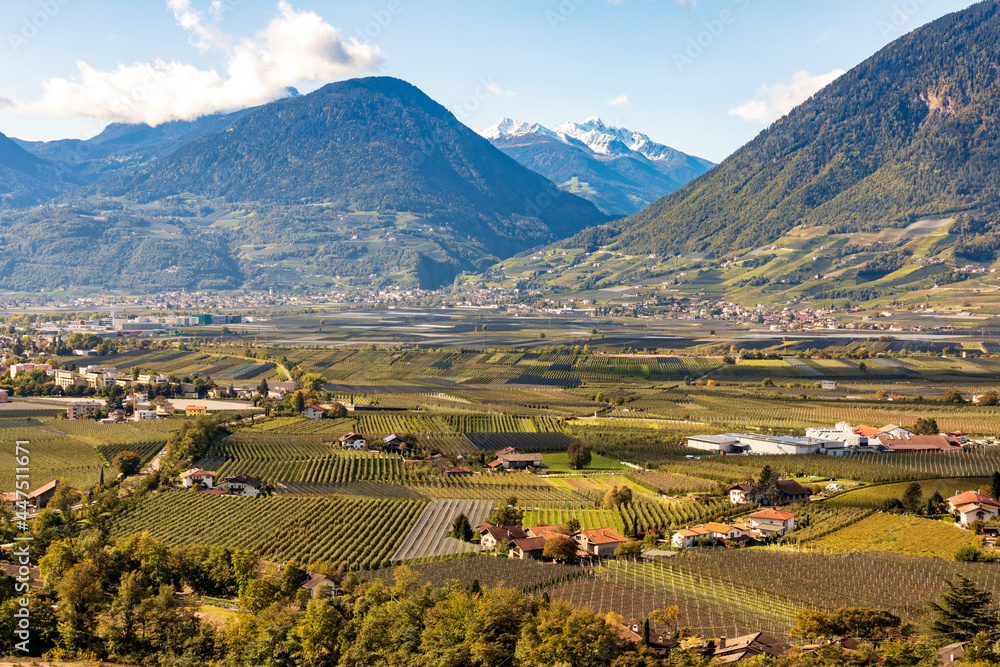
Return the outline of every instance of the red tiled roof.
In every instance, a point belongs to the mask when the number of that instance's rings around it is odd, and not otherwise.
[[[544,537],[534,537],[532,538],[516,539],[512,541],[517,547],[523,551],[528,551],[543,550],[548,540]]]
[[[217,476],[215,471],[208,471],[201,469],[191,469],[179,475],[183,478],[191,477],[197,475],[205,475],[213,477]]]
[[[31,492],[28,496],[29,499],[33,499],[37,497],[55,489],[59,484],[59,480],[54,480],[38,488]]]
[[[961,446],[951,437],[940,435],[919,435],[896,437],[881,435],[878,440],[888,448],[900,451],[943,451],[954,452],[961,451]]]
[[[754,519],[786,521],[797,516],[797,514],[773,509],[767,509],[752,514],[747,518]]]
[[[1000,508],[1000,502],[988,495],[975,490],[971,490],[956,495],[948,499],[948,502],[957,507],[963,505],[979,503],[991,505]]]
[[[591,530],[578,532],[578,535],[586,536],[591,543],[598,544],[609,544],[619,542],[623,542],[627,539],[622,536],[615,530],[611,528],[600,528]]]

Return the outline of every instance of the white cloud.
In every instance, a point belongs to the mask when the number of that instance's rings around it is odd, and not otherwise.
[[[693,9],[696,5],[696,0],[675,0],[676,4],[681,7],[688,10]]]
[[[287,95],[287,89],[305,81],[328,81],[376,71],[381,65],[382,55],[378,47],[342,38],[339,31],[314,12],[296,10],[284,0],[278,3],[278,14],[266,28],[252,37],[236,37],[223,33],[217,25],[221,15],[218,2],[213,2],[210,12],[216,19],[208,21],[202,13],[191,8],[190,0],[168,0],[167,4],[180,25],[191,34],[190,43],[200,50],[219,49],[226,55],[225,73],[199,69],[194,65],[159,60],[119,65],[112,70],[100,70],[82,61],[77,61],[78,73],[73,79],[53,78],[42,82],[43,94],[39,99],[29,102],[13,101],[10,106],[19,113],[55,116],[85,116],[103,121],[157,124],[175,120],[190,120],[213,113],[232,111],[273,101]]]
[[[516,95],[516,92],[509,91],[502,89],[499,85],[493,84],[487,85],[487,90],[492,94],[497,96],[506,97],[510,97]]]
[[[765,85],[759,89],[757,98],[746,102],[730,110],[730,114],[751,122],[770,123],[782,117],[823,88],[844,74],[844,70],[837,69],[824,74],[812,75],[805,71],[797,72],[790,83],[780,83],[769,86]]]
[[[626,94],[622,94],[608,100],[607,104],[613,106],[622,106],[628,104],[628,98]]]

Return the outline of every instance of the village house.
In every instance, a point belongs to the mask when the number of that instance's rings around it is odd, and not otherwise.
[[[185,413],[187,417],[195,416],[195,417],[207,414],[207,407],[199,405],[189,405],[185,407]]]
[[[306,407],[302,414],[312,420],[319,420],[323,418],[326,412],[326,411],[321,405],[311,405]]]
[[[668,636],[653,632],[651,628],[647,646],[661,656],[664,657],[668,656],[672,650],[680,645],[677,641],[672,639]],[[642,645],[643,641],[642,636],[642,624],[634,619],[626,621],[619,626],[619,636],[623,639],[637,645]]]
[[[493,550],[501,543],[505,541],[509,543],[515,540],[529,538],[528,534],[519,526],[497,526],[487,523],[478,526],[476,530],[480,537],[480,545],[487,550]]]
[[[963,493],[959,493],[947,499],[949,511],[957,514],[961,525],[966,527],[974,521],[988,521],[997,517],[1000,512],[1000,502],[988,495],[975,490],[971,490]]]
[[[505,470],[520,470],[532,468],[541,468],[543,460],[541,454],[510,453],[498,456],[496,463]]]
[[[469,467],[451,467],[444,469],[443,474],[450,477],[465,476],[472,476],[472,472]]]
[[[9,399],[8,392],[7,390],[0,390],[0,404],[4,403],[8,403]]]
[[[514,539],[509,550],[509,557],[523,560],[528,559],[541,560],[543,557],[543,551],[548,539],[544,537],[527,537],[529,538]]]
[[[738,546],[743,546],[751,540],[752,528],[748,523],[743,523],[731,525],[714,522],[685,528],[675,532],[671,538],[671,545],[677,548],[683,548],[696,546],[699,539],[711,539],[714,543],[731,544]]]
[[[779,657],[791,649],[791,645],[778,638],[762,632],[759,632],[744,636],[730,639],[721,637],[713,654],[713,664],[730,664],[761,655]]]
[[[174,415],[176,411],[173,405],[168,402],[157,404],[155,406],[155,412],[157,416],[170,416]]]
[[[192,468],[185,472],[180,474],[181,484],[185,487],[191,487],[197,485],[203,485],[209,488],[213,488],[215,483],[216,473],[213,471],[208,471],[197,468]]]
[[[762,537],[774,536],[779,537],[785,535],[788,531],[793,530],[797,527],[796,520],[797,514],[773,509],[767,509],[749,515],[748,519],[752,532],[756,535]]]
[[[150,410],[136,409],[133,413],[133,421],[155,421],[158,416],[157,412],[154,410]]]
[[[759,489],[757,484],[753,482],[747,482],[733,486],[728,489],[731,503],[736,504],[752,503],[760,505],[770,505],[763,489]],[[785,505],[800,502],[807,502],[812,493],[810,489],[803,486],[794,480],[778,480],[777,485],[782,495],[779,505]]]
[[[938,655],[937,662],[945,665],[959,663],[965,656],[966,648],[970,642],[964,641],[949,644],[939,649],[937,653]]]
[[[613,556],[615,551],[621,543],[625,542],[626,538],[610,527],[576,532],[572,537],[580,547],[581,551],[596,557],[608,557]]]
[[[338,589],[334,580],[323,574],[306,572],[306,579],[300,588],[310,591],[311,597],[315,599],[329,597],[335,597]]]
[[[395,434],[392,434],[383,439],[383,447],[386,452],[391,453],[402,453],[402,451],[410,447],[406,441]]]
[[[366,444],[366,439],[360,435],[352,432],[342,436],[338,439],[341,445],[345,450],[358,451],[362,450]]]
[[[92,414],[101,409],[103,403],[96,401],[79,401],[67,404],[67,419],[72,420],[77,420]]]
[[[238,475],[225,478],[219,483],[218,488],[228,491],[232,494],[247,497],[256,497],[260,495],[263,484],[260,480],[251,476],[243,474]]]
[[[676,548],[686,548],[696,546],[698,539],[713,539],[711,532],[704,526],[695,526],[677,530],[672,536],[671,541],[671,545]]]
[[[139,374],[137,380],[139,383],[149,385],[158,385],[167,384],[169,380],[168,376],[164,374]]]
[[[27,497],[28,505],[32,506],[40,510],[45,508],[51,501],[60,484],[60,480],[54,480],[30,492]]]

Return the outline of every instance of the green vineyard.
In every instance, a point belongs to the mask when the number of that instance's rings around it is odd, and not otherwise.
[[[324,564],[332,568],[348,570],[369,569],[388,566],[390,555],[397,549],[424,506],[422,501],[381,499],[276,497],[251,499],[210,496],[188,491],[171,490],[152,496],[117,520],[112,532],[116,539],[144,531],[173,545],[217,545],[250,549],[263,559],[275,562],[294,559],[304,566]]]

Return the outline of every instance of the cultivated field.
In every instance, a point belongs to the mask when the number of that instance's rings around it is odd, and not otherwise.
[[[960,528],[956,524],[918,517],[877,513],[842,529],[810,542],[809,546],[822,549],[857,552],[868,551],[884,551],[950,559],[961,546],[981,543],[982,539],[973,532]]]
[[[391,561],[404,561],[473,552],[479,549],[478,545],[464,542],[448,536],[453,520],[461,514],[465,514],[473,528],[479,525],[493,512],[493,503],[481,501],[450,501],[433,501],[427,504],[399,547],[391,557]]]
[[[421,501],[338,497],[324,498],[275,497],[251,499],[202,495],[191,491],[169,490],[155,494],[117,520],[113,532],[116,538],[144,531],[173,545],[220,545],[253,550],[266,560],[281,561],[294,559],[304,566],[318,564],[335,569],[366,569],[386,566],[424,506]]]

